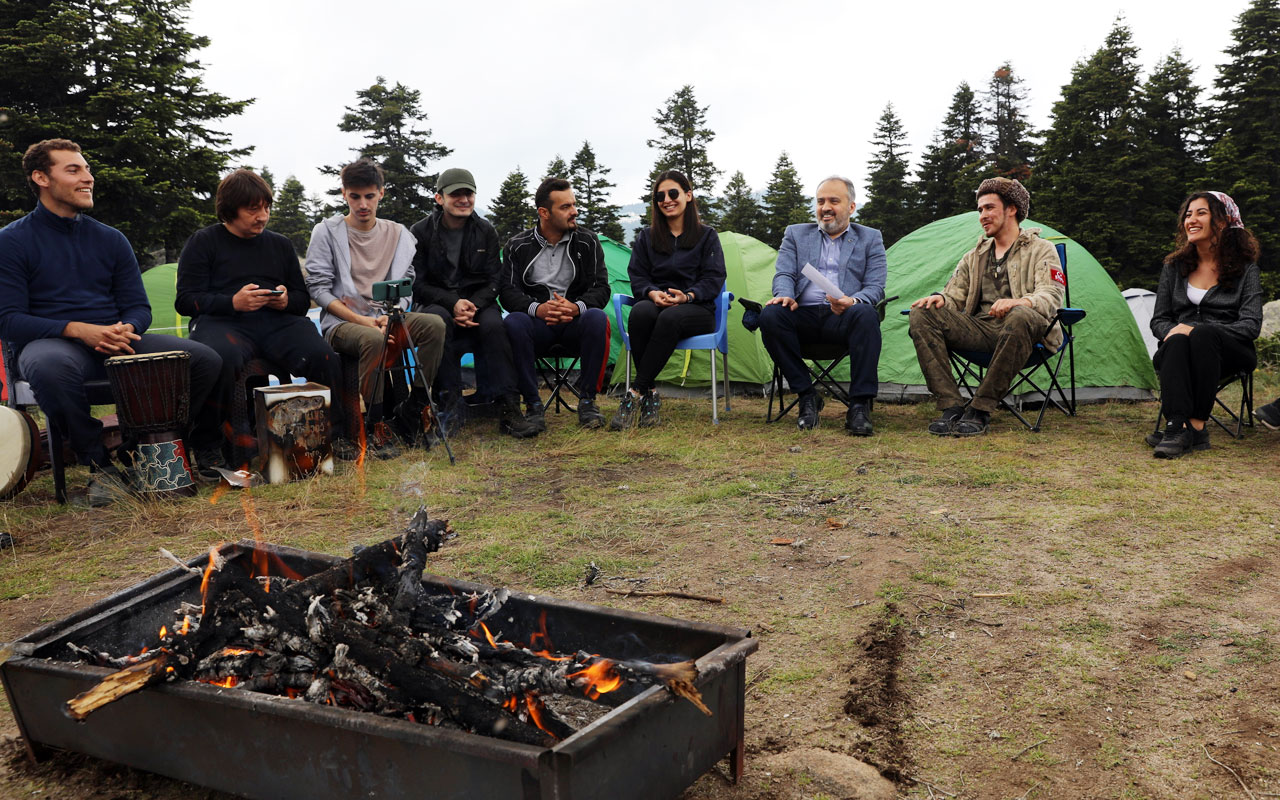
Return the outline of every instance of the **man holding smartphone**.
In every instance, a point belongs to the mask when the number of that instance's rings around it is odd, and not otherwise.
[[[384,194],[385,179],[382,168],[366,157],[345,166],[340,173],[341,188],[349,213],[338,213],[314,226],[306,258],[306,286],[321,309],[321,329],[327,341],[337,352],[359,358],[360,391],[374,421],[381,418],[382,386],[373,381],[384,345],[398,352],[406,345],[402,331],[387,331],[389,317],[373,305],[375,283],[406,280],[412,285],[416,240],[404,225],[377,216],[378,205]],[[417,379],[426,382],[414,388],[413,406],[420,413],[439,366],[445,339],[445,322],[440,316],[407,311],[411,298],[407,295],[391,303],[407,310],[402,319],[416,348]],[[375,457],[395,457],[395,447],[372,435],[368,444]],[[403,433],[422,434],[420,417],[415,426],[409,421]]]
[[[335,440],[345,435],[338,396],[342,384],[340,360],[305,315],[311,303],[292,243],[285,236],[266,230],[272,199],[271,187],[251,170],[239,169],[224,178],[218,186],[214,205],[220,222],[197,231],[186,242],[179,258],[175,306],[179,313],[192,317],[190,338],[209,346],[222,357],[219,404],[224,420],[230,414],[232,391],[244,391],[234,380],[246,363],[255,358],[267,359],[282,379],[294,374],[331,388],[330,416]],[[337,457],[349,456],[351,448],[335,447]]]

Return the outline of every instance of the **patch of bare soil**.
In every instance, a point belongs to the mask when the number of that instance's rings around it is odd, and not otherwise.
[[[900,781],[910,758],[901,732],[907,701],[897,677],[906,643],[906,627],[896,615],[897,607],[887,603],[884,615],[876,618],[869,629],[857,639],[857,656],[849,665],[849,689],[844,699],[843,711],[867,729],[873,740],[863,746],[867,760],[876,765],[885,777]]]
[[[34,797],[83,798],[87,800],[233,800],[233,796],[71,752],[46,750],[40,762],[34,764],[28,759],[26,748],[20,740],[7,737],[0,741],[0,762],[5,768],[0,774],[0,796],[7,800]],[[57,787],[54,793],[36,787]]]

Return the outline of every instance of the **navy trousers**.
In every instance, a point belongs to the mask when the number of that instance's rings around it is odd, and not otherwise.
[[[759,320],[763,344],[794,392],[801,393],[812,389],[812,379],[801,355],[801,344],[806,341],[846,345],[850,356],[850,373],[849,394],[851,398],[863,400],[874,398],[878,392],[878,377],[877,368],[882,343],[878,312],[871,304],[856,303],[841,314],[835,314],[828,305],[800,306],[793,312],[781,305],[765,305]]]
[[[590,308],[583,314],[567,323],[549,325],[544,320],[520,312],[508,314],[504,321],[513,356],[517,387],[526,403],[540,401],[535,359],[545,355],[552,346],[558,344],[568,352],[580,356],[579,375],[576,387],[579,396],[588,399],[594,398],[601,387],[610,344],[610,331],[608,315],[602,309]]]

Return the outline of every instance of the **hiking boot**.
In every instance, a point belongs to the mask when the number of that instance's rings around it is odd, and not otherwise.
[[[964,406],[953,406],[944,409],[939,417],[931,422],[928,427],[928,432],[933,435],[946,436],[952,435],[953,429],[955,424],[962,416],[965,410]]]
[[[584,398],[579,401],[577,410],[579,426],[586,429],[597,429],[603,427],[606,421],[605,417],[594,402],[594,399]]]
[[[968,437],[986,434],[989,425],[990,413],[976,409],[970,406],[960,418],[956,420],[952,428],[951,435],[957,437]]]
[[[128,486],[125,476],[114,466],[108,465],[100,467],[91,467],[91,473],[87,486],[87,501],[90,507],[97,508],[106,506],[128,495]]]
[[[192,471],[196,480],[202,483],[219,483],[222,477],[219,469],[231,469],[224,456],[220,445],[213,445],[207,447],[197,448],[194,452],[195,465]]]
[[[541,401],[537,401],[527,404],[527,409],[524,416],[525,420],[535,427],[539,433],[546,431],[545,407]]]
[[[654,390],[650,390],[641,397],[640,401],[639,418],[638,423],[639,427],[653,427],[660,424],[659,410],[660,400],[658,393]]]
[[[609,426],[611,430],[618,431],[629,429],[634,426],[639,409],[639,395],[632,391],[625,391],[618,410],[613,417]]]
[[[823,398],[811,390],[799,395],[798,399],[797,422],[798,429],[802,431],[816,428],[820,423],[819,413],[825,404]]]
[[[1181,421],[1169,423],[1166,427],[1160,443],[1155,447],[1153,455],[1157,458],[1166,459],[1178,458],[1191,449],[1194,437],[1189,425]]]
[[[1265,427],[1271,430],[1280,430],[1280,399],[1259,407],[1255,408],[1253,413],[1256,420]]]
[[[536,425],[527,420],[520,410],[520,402],[518,396],[514,395],[502,398],[499,404],[499,431],[518,439],[524,439],[534,437],[540,432]]]
[[[853,403],[846,414],[845,429],[849,435],[865,437],[873,435],[873,427],[868,406],[861,403]]]
[[[1159,445],[1163,438],[1164,433],[1163,430],[1157,430],[1146,435],[1144,440],[1148,447],[1155,447]]]

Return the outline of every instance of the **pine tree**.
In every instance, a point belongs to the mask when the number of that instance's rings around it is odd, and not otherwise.
[[[498,234],[498,240],[504,248],[507,241],[516,234],[531,227],[538,218],[529,189],[527,177],[518,166],[504,180],[486,218],[495,226]]]
[[[167,256],[175,254],[194,229],[213,220],[212,195],[228,162],[249,152],[230,148],[229,136],[208,126],[243,111],[250,101],[234,101],[204,88],[202,67],[193,54],[210,43],[186,30],[188,0],[54,0],[50,2],[0,3],[0,205],[0,225],[22,215],[35,206],[21,169],[21,156],[29,145],[44,138],[71,138],[81,145],[96,177],[94,217],[123,231],[145,264],[150,250],[162,246]]]
[[[1102,45],[1090,58],[1073,66],[1071,82],[1062,88],[1062,98],[1053,105],[1051,126],[1047,132],[1032,186],[1033,206],[1039,219],[1078,240],[1117,280],[1141,264],[1140,250],[1136,249],[1142,237],[1141,223],[1135,214],[1144,177],[1138,139],[1138,54],[1128,27],[1118,20]]]
[[[877,130],[871,141],[876,150],[868,164],[869,172],[866,203],[859,209],[857,221],[861,224],[880,230],[886,248],[917,227],[916,189],[909,180],[906,153],[906,133],[893,108],[892,103],[888,103],[878,123]]]
[[[435,206],[434,197],[438,173],[430,171],[430,163],[448,156],[453,150],[432,140],[430,131],[416,126],[427,121],[427,115],[421,108],[421,93],[398,82],[389,87],[385,78],[379,75],[374,85],[356,92],[356,107],[348,107],[338,127],[342,131],[362,134],[366,143],[353,150],[361,157],[368,157],[380,165],[385,174],[385,196],[379,207],[379,216],[408,225],[431,213]],[[337,177],[341,166],[326,166],[321,173]],[[339,187],[328,192],[337,199],[342,195]],[[342,203],[334,204],[334,210],[341,210]]]
[[[593,232],[601,234],[620,242],[625,234],[620,223],[620,207],[609,202],[610,190],[617,186],[607,179],[611,169],[599,164],[589,142],[585,141],[570,163],[568,176],[574,188],[579,214],[578,223]]]
[[[270,229],[290,239],[298,256],[305,256],[312,230],[317,220],[316,203],[306,195],[304,186],[295,176],[290,175],[276,192],[271,212]]]
[[[753,237],[772,245],[766,238],[763,228],[762,211],[742,172],[737,170],[730,178],[725,187],[725,193],[717,202],[721,212],[718,230],[722,232],[735,232]]]
[[[778,247],[781,243],[787,226],[813,220],[812,199],[807,195],[788,154],[784,151],[780,154],[769,184],[765,190],[761,207],[760,238],[772,247]]]
[[[1138,286],[1155,289],[1164,255],[1173,249],[1177,206],[1182,197],[1201,179],[1203,171],[1203,115],[1199,107],[1201,88],[1194,83],[1194,69],[1175,49],[1154,70],[1139,90],[1137,129],[1138,163],[1141,168],[1135,217],[1138,240],[1134,244],[1135,262],[1124,266],[1115,276],[1122,286]]]
[[[976,95],[967,83],[962,82],[953,97],[952,104],[933,142],[924,154],[918,172],[920,220],[928,222],[972,210],[974,206],[974,191],[987,167],[981,129],[983,117]]]
[[[569,174],[569,167],[560,155],[556,154],[554,158],[549,163],[541,180],[545,180],[549,178],[563,178],[567,179]]]
[[[659,136],[646,142],[649,148],[659,151],[649,182],[652,189],[652,178],[664,170],[674,169],[683,173],[691,182],[702,218],[709,225],[716,225],[717,215],[714,199],[714,189],[717,177],[721,174],[710,159],[707,148],[716,135],[707,125],[706,114],[710,106],[698,106],[692,85],[685,85],[671,96],[653,119],[659,130]],[[642,199],[651,204],[651,197],[645,195]]]
[[[1036,154],[1036,145],[1030,140],[1031,131],[1022,108],[1026,98],[1021,79],[1016,76],[1010,63],[1006,62],[994,72],[988,86],[986,109],[989,130],[990,166],[995,175],[1014,178],[1025,182],[1031,174],[1033,160]]]
[[[1280,2],[1276,0],[1254,0],[1238,18],[1233,34],[1234,42],[1226,51],[1231,60],[1220,66],[1216,81],[1216,107],[1213,117],[1209,173],[1213,188],[1228,193],[1240,207],[1245,224],[1258,238],[1262,246],[1260,265],[1263,269],[1264,291],[1270,300],[1280,288],[1280,130],[1275,121],[1280,118]]]

